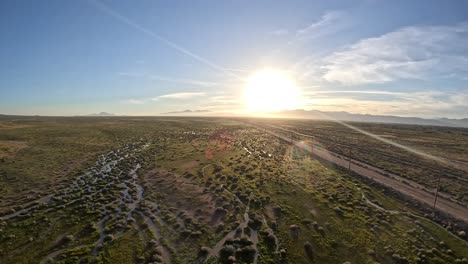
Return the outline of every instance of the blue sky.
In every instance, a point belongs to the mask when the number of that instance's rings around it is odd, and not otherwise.
[[[446,117],[459,118],[468,116],[468,1],[377,1],[174,1],[8,1],[0,1],[0,114],[76,115],[87,114],[103,111],[131,115],[150,115],[182,110],[207,110],[217,113],[243,111],[242,90],[249,75],[262,68],[275,68],[289,72],[303,92],[304,102],[299,108],[359,113],[430,117]]]

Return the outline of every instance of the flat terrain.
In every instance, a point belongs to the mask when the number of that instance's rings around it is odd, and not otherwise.
[[[429,154],[444,158],[444,162],[437,163],[365,136],[335,122],[259,119],[121,117],[76,117],[72,118],[20,117],[2,116],[0,123],[0,263],[345,263],[468,263],[468,244],[466,240],[466,209],[468,145],[468,129],[370,124],[352,124],[358,127]],[[441,203],[448,202],[462,209],[460,214],[451,216],[440,206],[436,210],[403,191],[408,188],[427,193],[429,201],[440,175]],[[362,167],[399,184],[392,186],[363,175]]]
[[[405,125],[365,123],[351,123],[354,129],[336,122],[295,120],[278,120],[270,119],[256,123],[265,125],[272,131],[289,132],[282,134],[296,140],[309,140],[315,145],[327,150],[371,165],[425,186],[430,191],[434,191],[439,184],[441,192],[447,194],[453,199],[465,205],[468,201],[468,129],[463,128]],[[435,160],[401,149],[401,148],[359,132],[358,130],[364,130],[384,140],[388,140],[402,145],[420,153],[433,156],[439,160]]]
[[[348,153],[349,156],[340,155],[324,148],[320,144],[309,142],[306,145],[304,141],[296,141],[291,138],[279,133],[274,132],[267,128],[264,131],[273,135],[302,149],[315,156],[360,175],[389,188],[396,190],[407,197],[432,207],[464,222],[468,222],[468,208],[462,203],[453,199],[451,196],[438,190],[436,199],[435,192],[427,189],[424,185],[416,183],[413,181],[374,166],[368,163],[365,163],[355,159]],[[308,137],[310,136],[289,130],[280,129],[280,131],[302,136]]]

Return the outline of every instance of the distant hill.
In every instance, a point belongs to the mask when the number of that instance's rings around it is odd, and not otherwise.
[[[468,128],[468,118],[458,119],[441,118],[435,119],[427,119],[416,117],[405,117],[386,115],[355,114],[343,111],[338,112],[311,110],[291,110],[289,111],[283,111],[275,113],[275,116],[280,117],[315,119],[334,119],[343,121],[366,122],[385,123],[408,124],[422,125],[439,126],[451,126]]]
[[[296,118],[320,120],[328,120],[333,119],[342,121],[361,122],[386,123],[402,124],[417,125],[438,126],[459,127],[468,128],[468,118],[457,119],[443,118],[428,119],[416,117],[406,117],[386,115],[355,114],[343,111],[336,112],[332,111],[304,110],[299,109],[297,110],[292,110],[268,113],[264,113],[265,115],[273,117],[290,118]],[[209,116],[235,116],[246,117],[246,115],[240,115],[225,113],[219,113],[208,110],[183,110],[181,111],[176,111],[161,113],[161,115],[188,116]],[[25,118],[38,117],[40,116],[14,115],[8,115],[0,114],[0,119],[8,119],[13,117],[18,118]],[[99,112],[101,113],[86,115],[88,116],[103,117],[118,116],[114,114],[106,112]]]
[[[111,113],[103,112],[100,112],[100,113],[87,115],[90,116],[115,116],[115,114]]]
[[[205,113],[209,113],[212,111],[208,110],[184,110],[180,111],[176,111],[161,113],[165,115],[176,114],[188,114]]]

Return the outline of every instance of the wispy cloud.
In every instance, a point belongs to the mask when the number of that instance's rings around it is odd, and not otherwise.
[[[123,102],[126,104],[128,104],[141,105],[145,103],[145,100],[137,99],[128,99]]]
[[[146,73],[138,72],[119,72],[118,75],[126,77],[142,77],[146,76]]]
[[[376,37],[362,40],[341,51],[337,51],[322,60],[323,64],[316,71],[323,74],[323,78],[327,81],[348,84],[382,83],[400,79],[429,79],[433,77],[455,77],[464,78],[468,76],[468,58],[467,54],[468,48],[468,23],[462,23],[452,26],[416,26],[408,27]]]
[[[304,45],[309,43],[309,41],[317,41],[318,38],[322,42],[326,42],[322,38],[330,37],[356,25],[356,20],[347,12],[339,10],[335,10],[333,11],[325,12],[319,19],[310,24],[305,27],[295,30],[288,43],[288,45]],[[321,53],[327,54],[322,51],[315,51],[314,53],[303,56],[289,67],[289,70],[298,74],[298,78],[301,79],[305,78],[316,70],[316,60],[322,56]],[[308,66],[313,62],[313,67]]]
[[[307,95],[326,94],[375,94],[394,95],[403,95],[408,93],[394,92],[390,91],[374,90],[317,90],[315,91],[305,91],[304,94]]]
[[[148,29],[116,11],[110,7],[103,3],[97,0],[93,0],[95,1],[90,1],[95,7],[110,16],[130,26],[146,35],[155,39],[165,44],[173,49],[194,59],[201,63],[206,65],[229,76],[239,78],[239,76],[231,71],[222,66],[215,63],[210,60],[195,53],[159,34],[152,31],[153,30]]]
[[[237,104],[239,100],[238,98],[231,96],[218,95],[210,98],[210,101],[214,103],[223,104]]]
[[[180,78],[168,77],[156,75],[148,75],[148,78],[156,80],[159,80],[169,82],[187,84],[191,85],[208,87],[217,86],[221,85],[221,84],[217,82],[203,81],[187,78]]]
[[[340,11],[331,11],[324,13],[320,19],[316,21],[304,28],[299,29],[295,32],[297,36],[305,36],[309,38],[316,36],[320,34],[329,34],[337,31],[337,29],[341,28],[341,22],[346,15],[345,11]]]
[[[186,84],[194,86],[210,87],[222,85],[218,82],[207,81],[197,80],[189,78],[172,77],[150,74],[149,74],[141,72],[133,72],[129,71],[131,72],[119,72],[118,74],[121,76],[135,78],[146,78],[154,80],[158,80],[168,82],[175,83]]]
[[[311,91],[304,94],[308,106],[314,109],[337,111],[348,111],[356,113],[383,114],[388,114],[406,116],[437,117],[443,116],[456,118],[467,117],[460,113],[468,113],[468,91],[464,90],[451,92],[444,92],[437,90],[432,90],[412,92],[372,91],[359,91]],[[374,97],[371,95],[378,95]]]
[[[347,12],[339,10],[335,10],[324,13],[317,21],[315,21],[305,27],[297,29],[294,36],[292,38],[288,43],[290,44],[299,43],[303,43],[315,39],[324,37],[335,34],[353,25],[353,21]]]
[[[403,93],[390,91],[372,90],[317,90],[313,91],[307,91],[303,92],[303,96],[307,98],[312,98],[315,100],[320,98],[325,99],[351,98],[359,100],[387,101],[398,100],[402,100],[403,95],[404,97],[408,93]]]
[[[160,99],[180,99],[184,100],[189,99],[196,97],[204,96],[205,94],[206,93],[196,92],[183,92],[181,93],[174,93],[162,95],[154,98],[152,100],[156,101]]]

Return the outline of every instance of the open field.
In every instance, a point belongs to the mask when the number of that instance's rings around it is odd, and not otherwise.
[[[359,123],[352,123],[353,126],[394,142],[411,148],[423,153],[435,156],[442,161],[436,161],[404,150],[363,134],[350,128],[334,122],[321,121],[275,120],[263,120],[270,130],[280,130],[287,135],[296,140],[302,140],[307,139],[322,148],[352,159],[366,163],[425,186],[431,192],[436,189],[440,176],[440,191],[466,206],[468,199],[468,130],[461,128],[452,128],[406,125]]]
[[[466,209],[467,180],[466,165],[468,161],[468,130],[462,129],[370,124],[354,124],[360,128],[450,161],[449,165],[432,162],[362,135],[333,122],[259,119],[185,118],[127,117],[47,118],[37,117],[1,117],[0,125],[0,263],[346,263],[468,263],[467,223],[444,215],[387,186],[360,176],[357,170],[349,171],[336,163],[313,154],[297,142],[311,146],[315,144],[345,158],[352,157],[354,169],[362,162],[371,165],[389,175],[394,174],[429,189],[436,186],[436,178],[441,174],[442,198]]]
[[[411,199],[415,202],[424,204],[426,208],[430,206],[438,211],[446,214],[447,216],[456,218],[464,222],[468,222],[468,208],[461,204],[457,201],[452,199],[450,195],[439,192],[436,199],[435,193],[428,190],[422,185],[412,181],[358,160],[338,154],[326,149],[319,145],[304,141],[297,141],[280,133],[274,132],[267,128],[262,131],[273,135],[295,146],[320,159],[331,163],[372,181],[396,191],[407,198]],[[289,134],[292,130],[284,130]],[[298,134],[302,136],[304,134]]]

